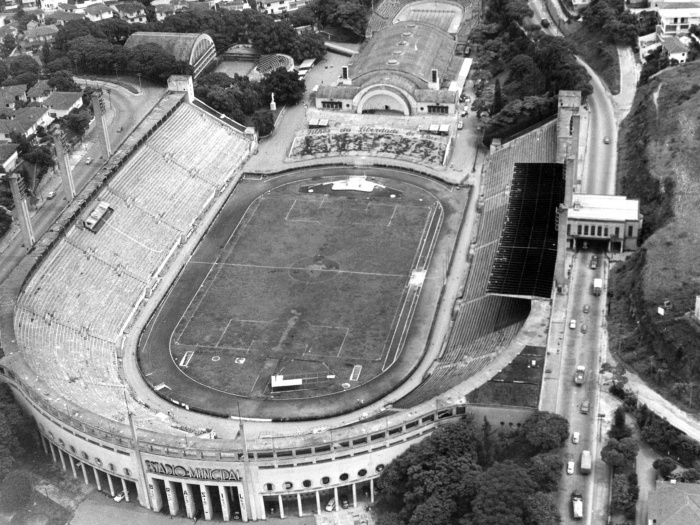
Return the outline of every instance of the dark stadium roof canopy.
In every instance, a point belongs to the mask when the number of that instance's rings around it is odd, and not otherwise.
[[[437,69],[441,80],[448,68],[453,57],[456,43],[453,37],[448,33],[430,25],[412,21],[393,24],[372,37],[361,52],[355,56],[350,67],[350,75],[355,85],[363,85],[375,74],[395,73],[408,79],[419,89],[426,89],[430,80],[431,69]]]
[[[156,44],[174,56],[176,60],[183,61],[192,64],[191,58],[196,45],[200,40],[211,40],[211,37],[203,33],[179,33],[157,32],[135,32],[130,36],[125,44],[126,49],[139,45],[150,44]]]
[[[516,163],[511,187],[506,215],[487,288],[487,293],[517,297],[525,297],[550,299],[556,260],[558,234],[557,230],[558,208],[564,201],[565,190],[564,165],[553,163]]]

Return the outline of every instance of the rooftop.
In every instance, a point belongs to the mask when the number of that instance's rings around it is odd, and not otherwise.
[[[0,143],[0,163],[3,163],[8,160],[11,156],[17,152],[18,144],[12,143]]]
[[[43,95],[47,92],[53,91],[49,85],[47,80],[42,79],[37,82],[34,86],[27,91],[27,97],[34,98],[39,97]]]
[[[58,29],[56,25],[45,25],[29,30],[25,31],[23,37],[25,39],[35,38],[39,37],[52,35],[58,33]]]
[[[84,8],[86,13],[93,15],[100,15],[106,13],[111,13],[112,11],[103,3],[97,3],[91,5]]]
[[[630,199],[623,196],[591,195],[585,194],[575,194],[572,207],[568,210],[568,218],[576,220],[602,220],[625,221],[636,221],[640,219],[639,208],[639,201]]]
[[[417,22],[401,22],[390,26],[373,36],[361,52],[353,58],[350,68],[351,78],[359,84],[364,84],[371,74],[395,73],[408,78],[420,89],[426,89],[430,81],[431,69],[437,69],[441,80],[446,71],[454,54],[456,43],[453,37],[446,32],[429,25]]]
[[[678,37],[674,36],[663,40],[662,45],[665,50],[670,54],[681,53],[686,53],[689,51],[689,47],[682,42]]]
[[[52,93],[43,103],[43,105],[59,110],[69,110],[78,100],[82,99],[82,92],[59,92],[57,91]]]
[[[658,525],[697,525],[700,521],[700,484],[688,483],[657,482],[656,490],[649,496],[648,507],[648,520]]]
[[[125,45],[127,49],[138,45],[151,44],[157,44],[166,51],[173,55],[176,60],[189,62],[196,44],[200,38],[212,40],[208,35],[201,33],[181,33],[159,32],[134,32],[128,39]]]

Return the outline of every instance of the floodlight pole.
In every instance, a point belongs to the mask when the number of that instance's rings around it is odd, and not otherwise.
[[[249,482],[251,478],[250,475],[250,468],[245,433],[243,421],[241,417],[240,406],[239,402],[237,401],[237,405],[239,424],[242,441],[244,468],[245,479],[243,481],[244,500],[248,510],[246,513],[248,520],[256,521],[257,513],[253,511],[253,507],[250,500]]]

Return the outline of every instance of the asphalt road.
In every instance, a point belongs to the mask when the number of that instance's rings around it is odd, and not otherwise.
[[[585,62],[577,58],[578,62],[586,68],[591,78],[593,93],[588,97],[587,102],[590,112],[587,146],[581,192],[586,194],[615,195],[615,187],[617,156],[617,125],[614,108],[609,93],[601,80]],[[609,144],[605,143],[605,137],[609,138]]]
[[[574,475],[564,474],[560,488],[561,494],[559,505],[563,523],[574,523],[572,516],[571,493],[576,490],[582,493],[584,498],[584,514],[588,521],[593,516],[593,523],[604,523],[597,514],[603,509],[599,504],[593,509],[593,486],[594,474],[585,475],[580,472],[580,458],[583,450],[590,450],[595,463],[598,447],[598,436],[597,414],[599,341],[605,306],[605,295],[595,296],[592,292],[593,278],[602,276],[602,265],[594,270],[589,267],[593,252],[581,251],[575,255],[572,265],[572,279],[569,291],[566,321],[567,328],[562,349],[562,360],[557,408],[557,412],[569,420],[571,433],[580,431],[580,441],[577,445],[568,440],[564,447],[564,460],[576,462]],[[577,366],[586,366],[584,385],[575,386],[574,377]],[[591,404],[588,414],[581,414],[581,406],[586,399]],[[576,328],[569,328],[572,320],[576,321]],[[588,304],[588,313],[584,313],[584,308]]]

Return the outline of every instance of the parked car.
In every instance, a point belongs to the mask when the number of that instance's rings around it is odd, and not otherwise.
[[[597,270],[598,259],[597,255],[593,255],[591,258],[590,264],[590,268],[595,270],[596,268]]]
[[[345,509],[349,508],[349,502],[347,496],[343,495],[340,497],[341,501],[341,505],[343,509]]]
[[[334,498],[333,498],[327,502],[325,509],[327,512],[331,512],[335,510],[336,506],[336,502]]]
[[[461,117],[466,117],[468,114],[468,110],[466,109],[464,109],[460,114]]]
[[[571,319],[571,320],[569,325],[570,329],[575,329],[577,325],[577,323],[575,319]]]
[[[604,144],[610,144],[610,142],[611,142],[609,137],[607,136],[605,136],[603,140]]]
[[[123,126],[120,126],[117,130],[118,133],[121,133],[123,130]]]
[[[368,487],[364,487],[363,489],[363,493],[366,498],[370,498],[370,491]]]
[[[585,314],[589,313],[590,309],[589,305],[587,303],[583,308],[583,313]]]
[[[582,403],[580,410],[582,414],[588,414],[589,412],[590,406],[590,402],[587,400]]]
[[[581,333],[586,334],[587,332],[587,324],[583,324],[581,327]]]
[[[580,440],[580,433],[578,432],[574,432],[572,436],[572,443],[574,444],[578,444]]]
[[[233,513],[233,520],[241,520],[241,515],[239,511],[238,510],[234,510]]]
[[[457,125],[458,130],[462,130],[463,128],[463,121],[459,120],[461,121],[458,121],[458,127]]]
[[[567,474],[570,475],[574,474],[575,466],[575,462],[573,461],[568,461],[567,466]]]
[[[120,502],[124,500],[126,496],[125,492],[123,490],[114,497],[114,499],[115,502]]]
[[[47,199],[49,200],[53,199],[56,195],[56,192],[52,191],[47,194]]]
[[[87,157],[86,161],[85,162],[86,165],[90,165],[93,161],[93,158],[91,157]]]

